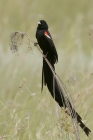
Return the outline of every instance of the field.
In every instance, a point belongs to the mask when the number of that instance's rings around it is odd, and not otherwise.
[[[10,48],[11,44],[10,37],[11,33],[17,31],[26,32],[30,36],[32,40],[36,41],[35,34],[38,20],[42,19],[46,20],[49,26],[49,30],[52,35],[54,42],[58,52],[59,57],[59,61],[56,65],[56,71],[59,76],[62,80],[66,86],[73,100],[75,107],[77,111],[82,117],[85,124],[93,131],[93,66],[93,1],[91,0],[80,1],[70,0],[66,1],[60,0],[49,0],[45,1],[41,0],[22,0],[15,0],[17,1],[11,0],[7,1],[3,0],[0,1],[0,139],[11,140],[62,140],[74,140],[75,136],[70,131],[66,134],[63,126],[61,131],[58,126],[58,121],[61,115],[61,111],[58,105],[52,98],[46,86],[41,94],[41,80],[42,60],[42,56],[36,47],[31,43],[29,47],[27,38],[18,47],[18,51],[14,53]],[[79,127],[80,140],[87,140],[89,139]]]

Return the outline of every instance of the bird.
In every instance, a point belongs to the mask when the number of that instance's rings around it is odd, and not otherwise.
[[[50,93],[54,99],[59,105],[62,109],[62,107],[70,109],[68,110],[70,111],[65,112],[73,118],[71,119],[77,118],[77,122],[82,129],[88,137],[91,132],[91,130],[82,122],[82,118],[80,116],[75,110],[72,106],[70,101],[69,100],[64,94],[62,89],[60,85],[59,86],[57,80],[53,74],[52,70],[51,69],[44,58],[43,56],[42,76],[42,85],[41,92],[43,89],[43,85],[47,86],[48,89]],[[44,20],[39,20],[38,23],[36,33],[36,37],[37,41],[36,43],[38,44],[42,51],[44,56],[45,56],[51,65],[55,73],[56,73],[55,70],[55,65],[58,61],[58,54],[54,43],[51,35],[48,29],[48,25],[46,21]]]

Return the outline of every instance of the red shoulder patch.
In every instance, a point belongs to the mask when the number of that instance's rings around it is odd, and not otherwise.
[[[44,34],[47,35],[48,35],[48,32],[45,31]]]
[[[51,38],[46,30],[44,33],[45,37],[46,36],[51,39]]]

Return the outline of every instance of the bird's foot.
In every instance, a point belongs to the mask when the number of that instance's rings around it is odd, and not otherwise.
[[[38,42],[34,42],[34,46],[37,46],[38,44]]]

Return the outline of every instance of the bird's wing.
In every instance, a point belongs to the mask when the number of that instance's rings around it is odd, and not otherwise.
[[[47,42],[49,47],[50,47],[50,51],[51,50],[53,55],[54,55],[57,63],[58,60],[58,55],[54,44],[51,36],[49,32],[50,31],[44,31],[44,37]]]
[[[46,56],[48,60],[51,64],[54,69],[54,65],[56,61],[57,63],[58,59],[58,55],[54,44],[51,36],[49,32],[50,31],[44,31],[44,38],[46,41],[48,48],[49,46],[49,51],[50,55],[49,57],[47,53]],[[45,86],[48,82],[49,84],[50,79],[49,81],[50,77],[54,74],[50,74],[52,73],[49,67],[46,63],[44,59],[43,60],[42,76],[42,85],[41,92],[43,89],[43,83]],[[51,55],[51,59],[50,57]],[[54,60],[51,60],[52,59]]]

